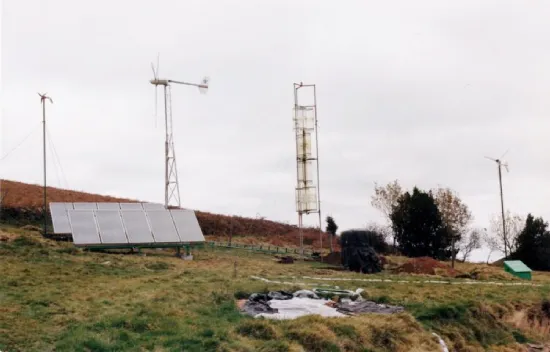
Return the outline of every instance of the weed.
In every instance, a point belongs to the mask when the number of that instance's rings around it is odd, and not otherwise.
[[[329,326],[330,328],[336,335],[346,337],[352,339],[359,339],[360,336],[354,326],[345,324],[330,324]]]
[[[251,293],[239,290],[234,293],[234,298],[237,299],[248,299],[249,296],[250,298]]]
[[[260,352],[289,352],[290,348],[288,343],[284,341],[270,341],[265,343],[257,350]]]
[[[271,325],[264,321],[260,320],[249,320],[240,324],[236,329],[236,330],[240,335],[256,339],[266,340],[270,340],[276,338],[276,331]]]
[[[156,262],[150,263],[145,264],[145,267],[150,270],[158,271],[162,271],[170,269],[171,267],[172,266],[167,263],[158,261],[160,262]]]
[[[295,329],[291,329],[287,334],[288,338],[296,341],[304,347],[306,351],[317,352],[339,352],[340,349],[336,342],[326,335],[321,331],[315,328],[315,326],[308,326]]]

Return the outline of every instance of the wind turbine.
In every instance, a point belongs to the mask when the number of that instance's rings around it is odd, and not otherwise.
[[[503,199],[502,176],[502,165],[509,173],[509,167],[507,162],[502,159],[508,152],[508,149],[500,158],[496,159],[490,157],[484,156],[488,159],[493,161],[497,163],[498,172],[500,189],[501,207],[502,216],[503,232],[503,237],[505,245],[504,247],[505,251],[505,257],[508,257],[507,245],[508,245],[506,229],[506,223],[505,216]]]
[[[164,95],[165,138],[165,207],[168,208],[173,200],[176,202],[172,206],[180,207],[180,196],[177,171],[175,151],[173,138],[173,134],[171,94],[171,83],[198,87],[201,94],[207,93],[209,78],[205,77],[200,84],[191,83],[167,79],[160,79],[158,75],[159,73],[159,60],[157,55],[157,65],[156,70],[152,62],[151,65],[154,77],[149,82],[155,86],[155,112],[157,107],[157,90],[158,86],[162,86]]]
[[[45,92],[44,94],[38,93],[39,94],[42,107],[43,122],[42,120],[43,126],[43,176],[44,180],[43,195],[43,214],[44,218],[43,229],[43,235],[46,236],[47,234],[47,218],[46,214],[47,208],[47,182],[46,159],[46,109],[45,111],[46,100],[49,100],[53,105],[53,100]]]

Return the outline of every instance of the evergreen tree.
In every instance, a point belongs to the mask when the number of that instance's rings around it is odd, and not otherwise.
[[[526,265],[535,270],[550,270],[550,234],[547,229],[549,224],[540,217],[536,218],[531,214],[528,214],[525,224],[525,226],[517,238],[517,248],[516,252],[512,254],[512,258],[522,260]]]
[[[326,231],[329,235],[330,241],[330,252],[333,252],[333,239],[338,229],[338,225],[336,224],[334,220],[331,216],[327,216],[326,221],[327,225],[326,226]]]
[[[407,256],[414,257],[427,256],[438,259],[449,259],[451,256],[451,235],[447,228],[444,224],[436,203],[431,192],[426,193],[415,187],[412,193],[407,192],[400,198],[397,204],[393,209],[391,216],[393,231],[398,243],[398,247],[403,254]]]

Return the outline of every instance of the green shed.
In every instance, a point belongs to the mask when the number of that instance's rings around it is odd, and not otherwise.
[[[522,261],[518,260],[513,260],[509,261],[504,261],[504,265],[505,271],[517,277],[527,280],[531,280],[531,274],[532,270],[523,263]]]

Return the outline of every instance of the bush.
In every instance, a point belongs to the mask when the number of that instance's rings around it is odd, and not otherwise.
[[[387,253],[389,250],[389,245],[386,243],[384,233],[378,232],[371,230],[349,230],[342,232],[340,238],[340,242],[343,247],[371,247],[378,253]]]

